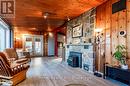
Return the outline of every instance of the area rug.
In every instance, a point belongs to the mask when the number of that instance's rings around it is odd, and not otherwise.
[[[69,84],[67,85],[64,86],[86,86],[88,85],[80,84]]]

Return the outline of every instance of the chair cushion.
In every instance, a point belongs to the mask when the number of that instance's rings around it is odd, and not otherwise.
[[[21,58],[17,60],[16,59],[16,63],[27,63],[28,61],[28,59],[26,58]]]
[[[18,58],[18,56],[16,50],[13,48],[8,48],[4,50],[4,52],[6,55],[8,59],[13,58],[19,59]]]

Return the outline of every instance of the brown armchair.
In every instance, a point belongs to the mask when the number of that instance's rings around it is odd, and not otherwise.
[[[22,64],[14,63],[16,64],[12,63],[9,63],[4,53],[0,52],[0,79],[6,79],[11,81],[12,83],[13,81],[13,85],[15,85],[19,83],[25,79],[26,79],[26,73],[29,67],[29,65],[27,64]]]
[[[13,48],[8,48],[4,50],[4,52],[8,60],[12,59],[13,57],[14,59],[17,63],[27,63],[31,61],[30,55],[29,54],[24,57],[18,57],[18,55],[15,49]]]

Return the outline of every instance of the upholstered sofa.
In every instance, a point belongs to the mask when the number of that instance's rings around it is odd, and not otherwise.
[[[11,81],[12,82],[14,83],[11,85],[15,85],[19,83],[25,79],[26,79],[26,73],[29,67],[29,65],[28,64],[18,63],[14,62],[16,61],[12,62],[9,62],[4,53],[2,52],[0,52],[0,78],[3,79],[7,79]]]
[[[25,55],[24,57],[22,56],[23,57],[18,57],[18,55],[15,49],[13,48],[8,48],[4,50],[4,54],[5,54],[8,60],[14,59],[17,63],[27,63],[31,61],[31,58],[29,54]]]

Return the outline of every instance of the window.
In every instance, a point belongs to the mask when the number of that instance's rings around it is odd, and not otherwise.
[[[9,27],[0,17],[0,51],[2,51],[6,48],[10,48],[11,46],[11,32]]]

